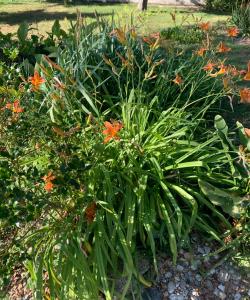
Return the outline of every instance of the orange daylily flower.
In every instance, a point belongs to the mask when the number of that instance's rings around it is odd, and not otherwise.
[[[219,53],[223,53],[231,51],[231,48],[226,46],[223,42],[220,42],[219,46],[218,47],[218,51]]]
[[[46,182],[45,181],[44,189],[48,192],[52,192],[50,191],[54,188],[54,184],[50,181]]]
[[[34,89],[39,89],[41,84],[45,82],[45,79],[39,75],[38,71],[36,70],[35,69],[34,75],[30,77],[29,77],[28,81],[33,85]]]
[[[15,100],[13,104],[13,109],[12,109],[14,113],[20,113],[24,111],[25,110],[21,107],[20,106],[20,101],[19,100]]]
[[[237,69],[236,67],[231,67],[230,66],[229,71],[232,76],[238,76],[240,73]]]
[[[217,77],[219,75],[223,75],[227,73],[228,71],[228,67],[223,65],[223,63],[220,67],[219,71],[215,73],[209,75],[212,77]]]
[[[239,102],[243,103],[250,104],[250,88],[244,88],[240,90],[240,93],[241,101]]]
[[[2,107],[2,110],[7,109],[12,110],[14,114],[15,113],[20,113],[24,111],[24,109],[20,106],[20,102],[17,98],[14,102],[15,103],[7,103],[3,109]]]
[[[106,129],[102,132],[106,137],[105,136],[104,143],[105,143],[109,142],[112,138],[113,139],[119,140],[119,137],[117,135],[119,131],[120,131],[123,126],[121,122],[115,121],[111,123],[106,121],[105,123],[104,121],[104,125]]]
[[[47,192],[50,192],[54,187],[54,185],[52,181],[56,178],[52,173],[51,170],[48,174],[48,175],[43,176],[42,178],[45,183],[44,188]]]
[[[95,202],[93,202],[89,204],[85,210],[85,216],[87,220],[88,223],[92,223],[96,215],[97,205]]]
[[[202,47],[195,53],[199,56],[203,56],[204,54],[207,50],[206,48]]]
[[[12,109],[12,105],[14,104],[11,103],[7,103],[5,106],[6,109],[10,109],[11,110]]]
[[[233,37],[237,37],[239,33],[239,29],[236,27],[232,27],[227,29],[228,36]]]
[[[250,81],[250,60],[248,63],[248,70],[245,76],[244,75],[244,80],[249,81]]]
[[[137,34],[135,28],[134,27],[130,29],[130,34],[133,39],[136,39],[137,38]]]
[[[113,30],[110,34],[110,36],[116,36],[117,40],[122,44],[126,44],[126,35],[124,30],[117,28]]]
[[[250,129],[248,128],[244,128],[244,131],[247,137],[250,138]]]
[[[202,29],[204,31],[208,31],[211,27],[211,26],[210,22],[203,22],[198,25],[200,29]]]
[[[210,62],[206,63],[208,64],[203,67],[203,70],[208,71],[213,71],[213,70],[216,65],[216,64],[209,61]]]
[[[175,79],[173,80],[172,80],[175,84],[180,85],[183,81],[183,79],[177,74]]]

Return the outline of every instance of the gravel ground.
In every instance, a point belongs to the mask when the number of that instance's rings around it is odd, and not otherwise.
[[[215,245],[202,242],[196,235],[192,237],[193,244],[192,251],[181,250],[176,266],[174,266],[170,257],[163,254],[158,254],[158,261],[159,275],[156,280],[154,286],[143,291],[142,296],[142,300],[185,300],[187,299],[194,300],[250,300],[250,270],[243,270],[237,267],[232,262],[227,261],[215,268],[213,268],[221,257],[217,256],[206,256],[217,248]],[[21,269],[17,269],[13,276],[9,291],[9,296],[8,300],[33,300],[31,292],[26,286],[26,277]],[[143,257],[138,266],[141,272],[146,278],[151,268],[148,260]]]
[[[159,260],[159,274],[155,286],[149,289],[145,289],[143,296],[143,300],[184,300],[188,299],[193,300],[248,300],[250,299],[250,270],[243,270],[228,260],[217,267],[213,268],[221,257],[217,256],[207,256],[210,252],[215,250],[215,245],[201,243],[200,239],[194,236],[192,253],[187,251],[181,250],[176,266],[173,265],[171,258],[162,256]]]

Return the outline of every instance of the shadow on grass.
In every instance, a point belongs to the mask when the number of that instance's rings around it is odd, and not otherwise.
[[[72,20],[76,19],[77,16],[76,13],[58,12],[48,12],[43,9],[40,9],[36,10],[29,11],[13,12],[10,13],[6,12],[0,12],[0,23],[11,25],[17,25],[23,22],[26,22],[31,23],[44,21],[57,20],[55,19],[61,20],[65,18]],[[93,11],[93,13],[84,13],[83,11],[82,16],[84,17],[91,18],[95,18],[96,15]],[[99,16],[107,16],[113,14],[111,13],[98,13]]]

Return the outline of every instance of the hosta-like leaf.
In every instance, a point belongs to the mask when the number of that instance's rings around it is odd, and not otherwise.
[[[214,205],[219,206],[223,209],[224,212],[235,218],[239,218],[245,209],[242,206],[243,202],[242,198],[232,193],[216,187],[207,182],[203,181],[204,180],[199,180],[199,185],[201,189],[201,190],[204,194]]]

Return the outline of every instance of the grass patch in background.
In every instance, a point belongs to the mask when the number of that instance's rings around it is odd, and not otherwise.
[[[79,10],[87,20],[93,20],[96,11],[101,16],[108,18],[112,15],[113,11],[117,15],[121,23],[125,24],[132,13],[133,13],[141,31],[148,33],[160,30],[173,25],[170,13],[175,11],[175,8],[163,6],[151,6],[150,4],[148,11],[142,14],[139,13],[135,4],[107,4],[103,5],[99,4],[83,5],[74,5],[67,7],[57,3],[51,3],[35,1],[31,3],[28,1],[16,2],[5,1],[0,3],[0,27],[2,32],[16,32],[19,23],[26,21],[34,28],[35,28],[34,33],[45,34],[50,31],[54,21],[59,20],[63,29],[69,29],[69,24],[67,20],[76,20],[76,10]],[[189,15],[187,20],[190,24],[194,23],[196,18],[200,19],[201,18],[208,19],[212,22],[222,21],[227,19],[229,16],[212,14],[200,11],[194,8],[177,8],[176,10],[178,13],[177,23],[180,24],[183,18]]]

